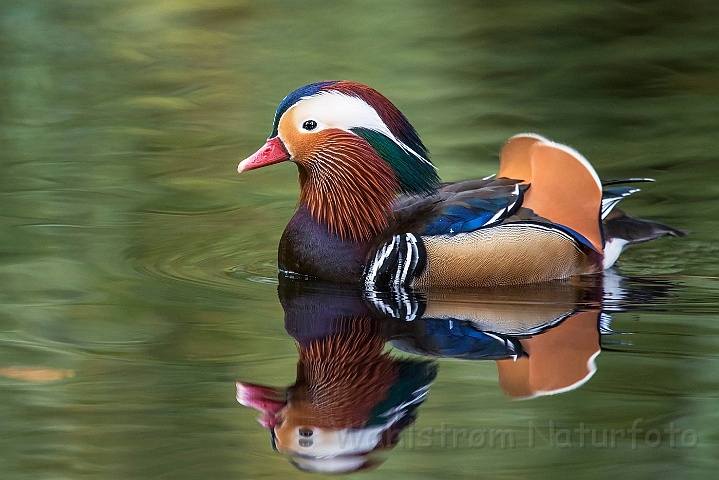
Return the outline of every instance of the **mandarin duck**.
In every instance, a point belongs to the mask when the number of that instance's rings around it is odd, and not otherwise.
[[[525,284],[596,273],[612,266],[625,246],[669,235],[682,236],[687,232],[612,210],[618,201],[638,189],[616,185],[627,181],[604,182],[611,187],[603,193],[601,181],[588,161],[577,151],[532,133],[513,136],[502,148],[497,177],[442,184],[427,150],[409,121],[388,99],[370,87],[350,81],[325,81],[304,86],[287,95],[276,110],[272,132],[264,146],[238,165],[238,173],[289,160],[298,165],[300,189],[299,207],[280,239],[278,258],[280,274],[362,285],[368,288],[409,287],[470,287]]]

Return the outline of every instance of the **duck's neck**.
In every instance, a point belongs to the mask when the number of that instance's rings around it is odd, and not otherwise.
[[[325,428],[358,428],[363,426],[372,418],[372,408],[387,398],[388,392],[398,379],[400,366],[387,352],[383,352],[385,339],[375,331],[373,319],[367,318],[349,318],[354,330],[348,333],[342,333],[315,340],[307,348],[300,348],[296,384],[289,389],[290,401],[306,404],[306,412],[313,416],[313,425]]]
[[[306,161],[298,162],[300,188],[300,204],[305,205],[317,222],[326,226],[329,231],[344,240],[356,242],[366,242],[375,237],[387,226],[393,200],[401,190],[400,184],[394,171],[365,140],[349,133],[333,133],[323,144],[322,150],[312,153]]]

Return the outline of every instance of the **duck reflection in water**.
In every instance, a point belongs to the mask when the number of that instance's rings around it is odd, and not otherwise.
[[[437,371],[436,363],[428,360],[398,358],[385,351],[384,321],[377,319],[359,291],[344,291],[298,282],[282,282],[279,295],[285,310],[285,327],[298,343],[299,357],[295,384],[287,388],[275,388],[237,382],[237,399],[241,404],[261,410],[260,423],[271,432],[273,447],[289,456],[294,465],[303,470],[331,473],[347,472],[376,467],[383,461],[382,452],[398,444],[400,431],[413,423],[418,405],[423,402]]]
[[[288,456],[299,469],[329,473],[340,473],[375,467],[383,461],[381,453],[397,445],[401,431],[415,421],[417,407],[424,401],[438,368],[434,360],[403,358],[387,351],[386,342],[396,349],[426,357],[497,361],[500,387],[509,398],[522,399],[571,391],[589,380],[596,371],[595,359],[601,350],[602,337],[612,334],[606,310],[622,310],[637,295],[645,305],[649,298],[666,296],[672,287],[657,282],[631,283],[611,275],[593,276],[525,286],[466,291],[438,290],[419,292],[400,290],[380,292],[285,278],[280,278],[279,295],[285,314],[285,329],[298,343],[299,359],[295,384],[285,389],[237,382],[237,400],[262,412],[259,422],[271,432],[273,447]]]

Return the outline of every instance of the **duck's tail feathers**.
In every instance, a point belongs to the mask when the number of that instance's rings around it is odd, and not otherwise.
[[[628,244],[642,243],[666,236],[684,237],[691,232],[688,230],[679,230],[660,222],[639,218],[631,215],[619,209],[615,209],[603,220],[603,225],[604,231],[607,241],[618,238],[625,240]]]
[[[603,190],[601,205],[601,217],[603,221],[611,212],[618,203],[624,198],[641,190],[640,189],[631,187],[612,187]]]
[[[640,177],[636,178],[614,179],[602,180],[602,186],[606,186],[631,183],[654,182],[656,181],[651,178],[645,178]]]
[[[636,217],[618,209],[613,209],[603,221],[603,229],[605,237],[605,248],[603,264],[604,269],[611,267],[624,249],[630,245],[654,240],[666,236],[682,237],[688,234],[690,230],[679,230],[663,223]]]

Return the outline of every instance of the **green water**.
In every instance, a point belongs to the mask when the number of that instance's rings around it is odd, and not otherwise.
[[[379,468],[358,477],[395,478],[714,478],[719,462],[719,173],[719,3],[712,1],[478,1],[319,2],[210,0],[116,1],[63,0],[52,2],[3,0],[0,9],[0,477],[9,479],[244,478],[293,478],[299,472],[270,446],[270,436],[255,420],[256,412],[235,401],[235,381],[284,386],[295,383],[297,343],[285,330],[284,312],[277,295],[276,246],[298,200],[296,168],[288,164],[237,175],[237,163],[263,145],[278,101],[295,88],[314,81],[343,78],[369,84],[390,98],[419,130],[444,181],[477,178],[496,172],[499,147],[510,135],[531,130],[582,151],[604,179],[643,175],[658,180],[622,203],[632,213],[693,231],[690,236],[634,247],[623,255],[617,271],[637,284],[662,284],[661,296],[638,295],[610,302],[611,328],[627,335],[603,335],[596,373],[584,385],[566,393],[519,401],[508,398],[499,386],[495,361],[438,360],[439,371],[415,422]],[[515,445],[473,446],[461,437],[424,446],[407,441],[424,429],[442,429],[502,429],[515,431]],[[610,446],[579,445],[576,428],[628,430],[640,418],[638,444],[623,436]],[[666,428],[690,433],[670,446]],[[655,428],[663,437],[658,445],[645,441],[645,432]],[[548,434],[555,427],[553,443],[529,434]],[[394,356],[416,358],[395,348]]]

